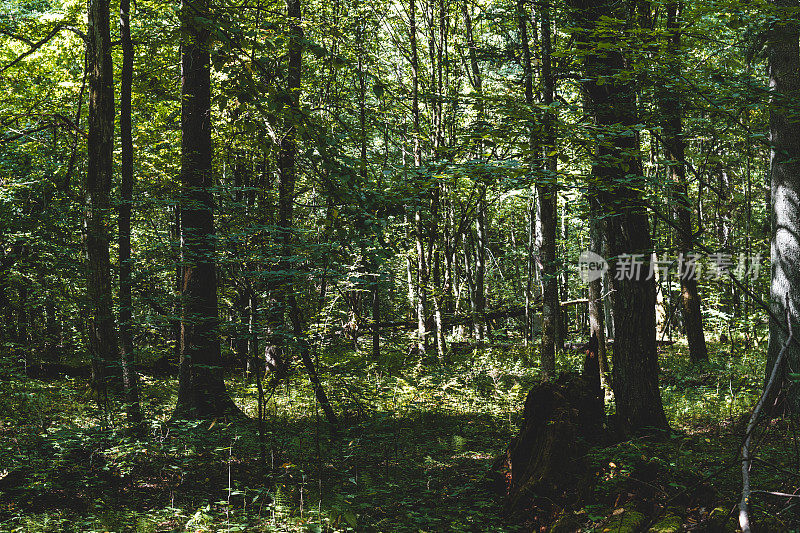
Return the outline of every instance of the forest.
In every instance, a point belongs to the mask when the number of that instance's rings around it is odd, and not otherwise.
[[[0,532],[198,532],[779,532],[800,529],[800,0],[85,0],[0,0]]]

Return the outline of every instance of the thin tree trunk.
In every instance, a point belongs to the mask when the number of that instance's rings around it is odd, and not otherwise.
[[[363,37],[364,33],[361,23],[359,29],[359,56],[358,61],[359,83],[359,118],[361,134],[360,143],[360,172],[363,185],[368,187],[368,169],[367,165],[368,147],[368,138],[366,114],[366,101],[367,97],[366,76],[364,61]],[[380,316],[379,285],[380,274],[376,260],[372,259],[370,271],[374,278],[370,284],[372,329],[372,353],[373,359],[376,363],[380,361]]]
[[[279,160],[279,228],[282,252],[281,270],[285,272],[290,270],[290,260],[294,253],[294,245],[292,237],[293,219],[293,206],[296,178],[297,135],[300,118],[300,99],[303,43],[304,35],[301,27],[302,15],[302,7],[301,0],[287,0],[287,13],[290,23],[287,63],[287,94],[285,103],[290,111],[289,129],[282,140],[280,147]],[[322,386],[310,352],[310,347],[304,331],[304,322],[301,309],[295,296],[295,280],[290,278],[284,282],[283,296],[287,305],[295,339],[300,348],[301,361],[306,369],[317,399],[331,425],[336,428],[338,424],[336,416]]]
[[[543,288],[542,332],[541,345],[541,362],[543,378],[547,379],[555,373],[555,355],[557,350],[563,347],[563,336],[559,335],[560,312],[556,255],[557,203],[556,183],[557,169],[555,127],[554,117],[550,109],[544,114],[544,141],[545,163],[543,182],[537,182],[538,214],[541,230],[539,247]],[[540,9],[541,19],[543,102],[548,107],[553,103],[555,88],[555,80],[552,72],[550,12],[548,4],[543,4]],[[560,339],[562,346],[556,346]]]
[[[128,422],[138,433],[142,428],[142,416],[139,398],[138,377],[134,368],[135,360],[132,332],[133,313],[132,294],[132,275],[133,263],[131,251],[131,219],[133,186],[134,182],[131,99],[134,53],[130,29],[130,0],[120,0],[119,14],[121,39],[123,56],[121,72],[120,101],[121,175],[121,199],[118,218],[119,274],[119,285],[120,359]]]
[[[533,327],[531,309],[533,297],[533,287],[535,267],[534,250],[536,225],[535,220],[535,204],[531,198],[528,207],[528,235],[526,269],[525,304],[525,322],[523,330],[525,346],[533,340]],[[522,46],[523,60],[523,75],[525,90],[525,102],[529,109],[528,113],[532,113],[532,106],[534,102],[533,93],[533,71],[528,34],[528,19],[526,15],[525,4],[524,0],[517,0],[516,6],[518,27]],[[531,116],[529,122],[528,143],[529,159],[533,158],[538,150],[535,132],[535,124]],[[529,163],[531,170],[533,165]]]
[[[527,208],[527,230],[528,236],[526,265],[527,269],[525,301],[526,309],[526,340],[525,338],[526,345],[533,342],[534,334],[534,317],[532,311],[534,287],[537,283],[537,271],[535,257],[536,229],[536,215],[537,209],[535,199],[530,198]]]
[[[467,42],[471,73],[470,82],[476,94],[475,106],[477,113],[477,121],[483,120],[483,113],[484,109],[482,95],[482,75],[478,65],[477,54],[477,48],[474,39],[472,21],[468,0],[462,0],[461,7],[465,25],[465,37]]]
[[[371,288],[372,304],[372,311],[371,315],[372,321],[372,346],[373,362],[380,363],[380,334],[381,330],[380,325],[381,316],[380,293],[380,273],[377,269],[377,264],[374,263],[373,271],[374,277]]]
[[[481,343],[486,342],[488,325],[486,319],[486,295],[485,283],[486,261],[487,232],[486,223],[486,187],[481,185],[478,201],[476,224],[475,255],[474,279],[475,279],[474,295],[475,309],[475,336],[476,342]]]
[[[181,296],[183,273],[180,257],[181,221],[180,208],[180,204],[174,206],[174,210],[172,214],[174,217],[174,222],[172,225],[172,239],[177,245],[176,247],[178,251],[174,259],[175,265],[173,284],[173,295],[174,299],[173,310],[173,316],[170,320],[170,326],[174,342],[172,364],[178,364],[180,360],[182,337],[182,328],[181,324],[182,308]]]
[[[25,368],[27,368],[30,362],[29,358],[30,354],[29,331],[28,302],[28,284],[24,282],[19,285],[18,294],[17,323],[16,336],[17,350],[23,354]]]
[[[414,214],[414,233],[417,255],[416,287],[415,298],[418,327],[418,352],[421,356],[425,355],[427,348],[427,329],[426,324],[427,302],[427,266],[425,254],[423,225],[419,198],[416,202]],[[412,89],[412,115],[414,143],[413,148],[414,168],[419,169],[422,161],[419,98],[419,62],[417,40],[416,7],[416,0],[410,0],[409,9],[409,40],[411,51]],[[420,176],[415,175],[415,180]]]
[[[685,145],[682,128],[682,104],[679,92],[671,88],[670,83],[663,83],[661,93],[661,105],[664,118],[663,132],[665,155],[669,162],[669,172],[675,195],[673,203],[678,228],[677,237],[679,253],[686,255],[691,252],[693,237],[691,218],[691,205],[688,195],[685,166]],[[685,276],[680,276],[682,313],[689,348],[690,360],[697,362],[707,361],[708,357],[704,335],[699,293],[696,279]],[[681,69],[678,56],[680,47],[679,2],[671,1],[666,5],[667,23],[667,41],[666,50],[670,76],[673,80],[679,78]]]
[[[93,385],[101,402],[105,402],[107,393],[107,377],[118,375],[116,365],[118,353],[113,311],[111,271],[110,265],[108,220],[110,209],[110,193],[113,171],[114,95],[112,58],[111,54],[109,1],[105,0],[89,0],[88,12],[87,51],[87,68],[89,75],[88,139],[87,144],[88,161],[85,185],[84,209],[87,262],[87,287],[89,299],[89,346],[92,359]]]
[[[191,1],[184,0],[181,7],[182,39],[181,49],[182,85],[181,129],[182,133],[181,156],[181,249],[183,270],[181,349],[178,398],[174,418],[209,418],[228,415],[242,416],[226,391],[222,372],[218,312],[212,162],[211,115],[210,30],[206,25],[210,15],[210,0]]]
[[[605,329],[604,310],[602,294],[602,278],[599,277],[589,283],[588,292],[588,307],[590,331],[590,337],[595,336],[598,342],[597,352],[601,384],[606,388],[609,370]],[[602,257],[602,237],[603,231],[602,222],[596,215],[597,207],[596,202],[590,199],[590,208],[593,212],[590,216],[590,225],[589,232],[590,244],[589,249]]]

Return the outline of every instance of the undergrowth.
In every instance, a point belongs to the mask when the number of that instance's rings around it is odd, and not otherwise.
[[[525,395],[539,375],[529,349],[510,345],[476,349],[455,346],[447,365],[406,360],[403,352],[384,352],[381,362],[372,361],[366,353],[321,355],[325,385],[342,420],[340,433],[334,437],[304,375],[299,371],[266,392],[270,399],[265,416],[263,449],[255,422],[168,424],[177,386],[175,380],[142,377],[143,406],[150,424],[148,440],[136,440],[126,435],[121,415],[107,416],[96,408],[81,381],[65,379],[46,383],[8,374],[0,386],[0,531],[290,531],[294,532],[375,531],[523,531],[524,522],[506,516],[487,474],[495,458],[503,451],[518,428]],[[736,455],[742,420],[760,393],[764,355],[757,347],[741,356],[731,356],[724,346],[711,344],[711,363],[701,367],[689,365],[685,346],[679,343],[662,350],[662,393],[673,434],[663,441],[635,440],[592,453],[591,462],[602,472],[593,502],[571,511],[583,530],[602,529],[617,505],[616,487],[642,460],[658,462],[671,472],[692,472],[664,482],[662,493],[676,495],[693,482],[712,487],[720,501],[735,505],[738,487]],[[226,384],[247,415],[256,418],[256,384],[235,373]],[[779,464],[787,446],[766,436],[767,455]],[[779,487],[780,478],[762,467],[753,481],[765,487]],[[560,370],[579,369],[581,354],[563,355]],[[686,507],[681,514],[684,525],[700,519],[700,512]],[[756,503],[756,512],[768,516],[771,509]]]

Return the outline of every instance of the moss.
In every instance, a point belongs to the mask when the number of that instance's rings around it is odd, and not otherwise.
[[[730,510],[723,507],[717,507],[712,510],[707,519],[707,531],[710,533],[726,533],[739,531],[738,524],[735,518],[730,516]]]
[[[600,530],[604,533],[634,533],[641,528],[645,521],[645,515],[637,511],[622,509],[617,509],[612,516]]]
[[[683,519],[676,514],[668,513],[660,518],[648,529],[648,533],[675,533],[682,530]]]

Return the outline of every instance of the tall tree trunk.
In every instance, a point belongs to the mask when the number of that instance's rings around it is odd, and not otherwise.
[[[180,361],[182,334],[182,322],[180,317],[182,316],[182,306],[181,295],[183,275],[183,271],[180,259],[180,246],[176,246],[177,252],[174,257],[175,267],[172,287],[173,303],[173,316],[170,320],[170,328],[174,343],[171,363],[176,365]],[[172,214],[174,218],[171,228],[171,240],[178,245],[180,244],[181,234],[181,225],[180,204],[174,206]]]
[[[121,174],[121,199],[118,218],[119,273],[120,337],[120,359],[128,422],[139,432],[142,426],[142,415],[140,406],[137,374],[134,368],[135,357],[132,336],[133,307],[132,300],[132,274],[133,262],[131,252],[131,219],[133,184],[133,153],[131,104],[134,50],[131,38],[130,23],[130,0],[120,0],[119,12],[121,41],[123,56],[121,72],[120,99]]]
[[[528,141],[529,159],[533,159],[538,150],[535,126],[532,107],[534,103],[533,92],[533,71],[528,33],[528,18],[526,13],[524,0],[517,0],[516,7],[517,20],[523,52],[523,71],[525,102],[528,107],[529,121]],[[535,268],[534,246],[536,241],[535,203],[532,198],[528,204],[528,235],[526,267],[525,312],[524,337],[526,347],[533,339],[533,324],[532,309],[534,276]],[[533,164],[529,161],[529,168],[533,171]]]
[[[371,312],[372,326],[372,350],[373,360],[376,364],[380,362],[380,334],[381,330],[380,325],[381,316],[380,293],[380,272],[377,266],[377,261],[373,261],[373,267],[372,271],[374,276],[371,286],[371,292],[372,308]]]
[[[425,255],[424,236],[421,208],[421,199],[418,198],[415,203],[414,220],[414,233],[417,255],[416,285],[415,298],[418,327],[418,351],[420,355],[425,355],[427,348],[427,327],[426,323],[427,303],[427,264]],[[409,9],[409,40],[411,52],[412,88],[413,157],[415,169],[419,168],[422,161],[419,98],[419,61],[417,41],[416,0],[410,0]],[[415,175],[415,179],[419,179],[419,175]]]
[[[475,260],[473,273],[472,298],[474,318],[473,329],[476,341],[480,343],[486,339],[485,300],[485,261],[487,232],[485,207],[487,187],[483,182],[476,185],[479,189],[478,207],[476,221]],[[468,4],[469,0],[464,0],[460,3],[465,25],[465,38],[467,43],[470,69],[471,75],[469,79],[475,94],[474,108],[476,113],[476,121],[479,128],[483,128],[484,111],[482,75],[478,62],[478,52],[474,37],[471,10]],[[475,155],[479,158],[483,158],[483,144],[480,139],[480,135],[474,135],[477,139],[475,146]]]
[[[536,236],[536,214],[537,210],[535,198],[531,198],[528,202],[527,209],[527,228],[528,238],[527,245],[526,270],[525,319],[526,338],[525,341],[526,345],[533,343],[534,335],[534,317],[532,308],[534,299],[534,286],[537,285],[537,272],[535,252]]]
[[[485,342],[487,335],[486,304],[485,293],[486,295],[485,283],[486,261],[487,234],[486,213],[486,185],[480,185],[476,220],[475,259],[475,284],[474,288],[475,316],[475,338],[476,342],[481,343]]]
[[[367,74],[364,63],[365,50],[363,45],[364,33],[363,20],[359,22],[358,32],[359,49],[358,47],[359,99],[360,147],[360,173],[363,186],[368,186],[368,136],[366,111],[367,89],[366,80]],[[379,297],[380,281],[380,273],[377,260],[373,257],[369,260],[370,273],[373,277],[369,285],[371,298],[372,342],[372,353],[373,359],[376,363],[380,361],[380,302]]]
[[[557,349],[563,348],[563,335],[559,335],[560,312],[556,255],[557,208],[557,194],[556,190],[557,170],[555,127],[555,122],[552,109],[548,108],[544,116],[544,146],[545,160],[544,177],[537,182],[538,208],[538,216],[541,228],[539,253],[541,262],[541,274],[543,286],[543,305],[541,351],[542,376],[546,379],[555,373],[555,356]],[[555,88],[555,80],[552,71],[550,12],[547,3],[540,7],[541,23],[542,69],[543,89],[543,103],[548,107],[553,103]]]
[[[482,77],[477,58],[477,47],[474,40],[472,18],[470,13],[469,0],[462,0],[461,7],[465,25],[465,37],[467,42],[471,73],[470,80],[472,86],[476,94],[475,108],[477,112],[477,121],[483,120]]]
[[[605,235],[610,257],[617,258],[624,254],[642,254],[648,258],[653,250],[647,211],[639,190],[644,189],[638,139],[631,129],[637,122],[636,89],[629,81],[617,79],[615,75],[627,67],[611,30],[604,26],[602,32],[597,32],[601,17],[614,15],[617,4],[612,1],[590,2],[586,0],[570,0],[576,27],[575,40],[586,55],[582,83],[587,96],[588,111],[593,115],[598,127],[606,129],[607,141],[597,146],[592,180],[598,184],[598,204],[605,222]],[[618,262],[612,258],[612,301],[616,333],[613,355],[612,383],[616,401],[617,413],[623,429],[634,431],[647,427],[667,428],[667,422],[662,405],[658,381],[659,370],[655,334],[655,281],[644,276],[620,276],[613,268]],[[618,13],[623,20],[625,13]]]
[[[219,416],[241,414],[226,391],[222,372],[219,330],[214,217],[211,126],[210,29],[205,25],[211,16],[209,0],[192,1],[184,0],[181,7],[182,40],[181,47],[182,87],[181,127],[182,133],[181,158],[181,248],[183,269],[181,349],[178,399],[174,414],[175,418],[209,418]]]
[[[288,116],[286,123],[288,130],[281,141],[279,153],[279,219],[278,223],[282,256],[280,270],[284,272],[291,270],[291,259],[294,254],[293,232],[293,206],[296,180],[297,136],[300,119],[300,101],[303,41],[301,0],[287,0],[287,13],[290,23],[287,62],[287,88],[285,100]],[[283,282],[282,296],[285,298],[294,337],[300,348],[301,361],[305,367],[317,399],[331,425],[336,429],[338,421],[321,383],[310,353],[310,347],[304,331],[305,327],[302,310],[295,296],[296,287],[294,278],[290,277]]]
[[[669,163],[669,171],[674,193],[673,203],[678,229],[677,234],[678,252],[686,255],[692,250],[693,238],[691,218],[691,205],[688,194],[685,164],[685,145],[682,128],[682,105],[680,92],[674,87],[673,82],[665,82],[660,85],[660,102],[664,119],[663,132],[665,155]],[[695,277],[680,277],[682,312],[689,349],[690,359],[696,362],[707,361],[708,357],[704,334],[699,292]],[[665,50],[670,80],[680,79],[681,68],[680,61],[680,28],[678,19],[680,15],[680,2],[671,1],[666,4],[666,25],[667,33]]]
[[[110,208],[110,193],[113,171],[114,95],[110,34],[110,21],[109,2],[105,0],[89,0],[88,9],[87,54],[87,68],[89,75],[89,107],[87,151],[88,159],[85,187],[85,232],[87,260],[87,287],[89,299],[88,320],[89,346],[92,359],[93,385],[101,401],[105,401],[107,378],[118,375],[116,365],[118,353],[113,311],[111,271],[110,266],[108,219]]]
[[[800,25],[797,21],[797,10],[800,6],[798,0],[772,0],[775,11],[768,39],[770,88],[771,92],[770,113],[772,226],[771,261],[772,265],[770,294],[773,315],[780,320],[785,320],[787,300],[796,334],[800,323],[800,204],[800,126],[796,109],[800,96]],[[794,414],[800,413],[800,383],[791,376],[800,372],[800,348],[796,342],[788,347],[784,364],[779,373],[781,389],[776,395],[783,408]],[[788,336],[786,323],[777,323],[771,319],[766,375],[768,379],[777,356]]]

